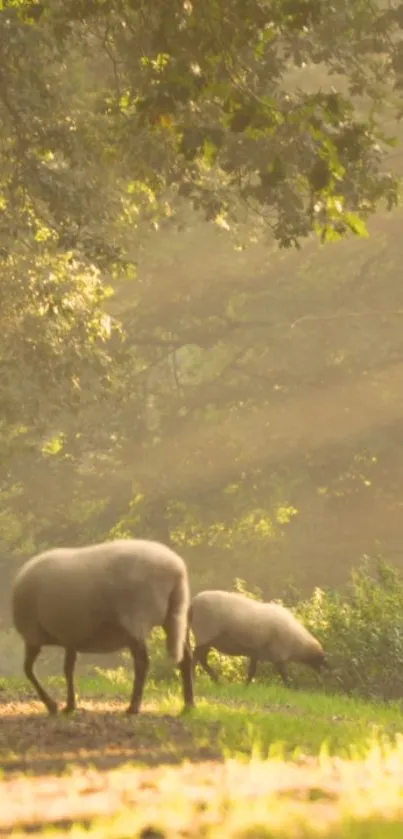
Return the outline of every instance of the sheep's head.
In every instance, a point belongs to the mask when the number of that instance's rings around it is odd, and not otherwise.
[[[327,659],[324,651],[319,642],[315,642],[315,645],[307,653],[304,659],[305,664],[310,667],[314,670],[318,672],[324,668],[329,669],[329,663]]]

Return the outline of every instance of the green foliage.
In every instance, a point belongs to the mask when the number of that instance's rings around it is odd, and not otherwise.
[[[246,581],[240,578],[235,578],[234,583],[234,591],[255,600],[263,600],[262,594],[261,590],[257,587],[253,587],[252,590],[248,590],[246,586]]]
[[[17,251],[3,261],[0,356],[2,360],[1,403],[3,426],[6,435],[5,446],[9,446],[10,427],[20,427],[40,426],[46,417],[46,425],[50,425],[52,415],[58,417],[61,408],[67,411],[88,400],[90,386],[101,390],[108,377],[110,358],[108,347],[111,335],[110,320],[101,306],[109,293],[95,267],[81,263],[70,252],[63,253],[51,248],[37,248],[37,253],[28,258]]]
[[[341,0],[314,13],[311,3],[263,5],[259,0],[232,0],[224,9],[213,0],[201,9],[197,4],[176,2],[172,8],[160,0],[151,9],[146,1],[105,3],[25,0],[1,15],[0,24],[7,32],[8,50],[1,55],[6,84],[3,93],[11,147],[23,175],[23,192],[44,206],[60,243],[80,248],[97,261],[131,263],[125,234],[119,236],[116,219],[135,217],[141,206],[150,219],[172,216],[179,194],[203,210],[205,217],[224,225],[238,224],[248,206],[283,247],[297,245],[314,230],[325,238],[351,231],[360,236],[365,230],[365,220],[381,200],[393,207],[397,199],[397,180],[383,166],[388,139],[382,130],[384,97],[399,88],[401,69],[393,42],[400,33],[400,18],[376,2],[364,8],[362,0],[346,4]],[[303,90],[304,70],[312,65],[322,67],[327,81],[312,91]],[[139,198],[143,186],[150,191],[152,208]],[[132,182],[142,185],[135,196],[129,194]],[[35,120],[36,132],[28,134],[29,117]],[[115,244],[111,246],[107,226],[113,227]],[[298,82],[290,85],[289,75],[296,71]],[[35,67],[35,83],[29,78]]]
[[[333,591],[316,590],[309,601],[301,604],[297,612],[307,626],[320,639],[328,653],[332,668],[329,678],[329,687],[369,697],[396,698],[402,696],[403,684],[401,670],[403,651],[403,579],[398,570],[388,565],[380,557],[372,561],[366,557],[360,567],[352,571],[350,585],[346,595]]]
[[[228,586],[248,568],[248,580],[270,598],[292,577],[305,594],[312,585],[339,584],[355,559],[381,539],[390,551],[399,552],[401,459],[400,387],[401,331],[401,211],[377,217],[371,238],[363,241],[367,217],[381,202],[394,205],[400,152],[391,155],[389,133],[401,132],[395,120],[401,109],[400,4],[333,3],[315,12],[312,3],[210,2],[205,5],[174,3],[15,0],[0,9],[0,239],[1,305],[0,309],[1,603],[5,615],[15,564],[37,551],[58,544],[79,544],[119,536],[143,535],[171,543],[188,560],[193,587]],[[324,240],[345,238],[323,248],[307,238],[314,230]],[[304,251],[280,253],[276,245],[302,244]],[[203,215],[217,222],[217,227],[200,222]],[[264,240],[265,247],[242,247]]]

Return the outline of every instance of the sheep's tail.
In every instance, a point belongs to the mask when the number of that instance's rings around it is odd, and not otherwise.
[[[182,573],[176,582],[169,599],[167,615],[165,623],[167,651],[177,665],[183,658],[185,642],[189,640],[189,610],[190,598],[188,581],[186,574]]]

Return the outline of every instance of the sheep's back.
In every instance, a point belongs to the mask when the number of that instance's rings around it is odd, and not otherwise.
[[[186,564],[172,551],[156,543],[148,543],[152,550],[137,555],[134,563],[131,556],[125,552],[117,556],[110,565],[107,577],[110,595],[108,595],[114,603],[120,621],[134,637],[145,638],[155,626],[162,625],[166,619],[169,600],[174,588],[180,580],[187,576]]]
[[[263,660],[281,662],[302,659],[309,649],[318,646],[318,642],[293,614],[290,610],[280,604],[256,601],[241,594],[222,591],[207,591],[197,594],[192,601],[192,627],[197,646],[212,644],[218,639],[217,648],[222,652],[235,655],[253,655]]]
[[[80,563],[75,556],[66,549],[47,553],[37,557],[25,566],[15,582],[13,592],[13,607],[14,625],[23,637],[33,643],[52,642],[64,645],[73,645],[83,638],[89,637],[93,632],[94,626],[109,618],[107,601],[104,597],[98,574],[91,573],[85,563]]]
[[[154,626],[162,622],[166,616],[168,598],[178,577],[186,573],[185,563],[173,552],[161,544],[140,540],[117,540],[113,542],[73,549],[65,548],[47,552],[33,559],[22,568],[15,581],[13,592],[14,624],[23,637],[34,640],[42,633],[59,645],[80,647],[105,626],[122,625],[135,637],[144,638]]]
[[[213,641],[219,637],[227,639],[228,651],[238,648],[242,652],[238,654],[246,654],[247,650],[254,651],[261,648],[266,642],[267,631],[262,618],[262,610],[263,604],[241,594],[216,590],[201,592],[192,599],[192,618],[191,622],[197,645],[202,645]]]

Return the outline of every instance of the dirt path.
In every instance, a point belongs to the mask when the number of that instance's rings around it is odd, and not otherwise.
[[[49,717],[39,703],[18,701],[0,705],[0,766],[6,777],[16,773],[43,774],[52,773],[61,774],[71,766],[90,766],[100,769],[106,769],[130,762],[152,765],[163,763],[179,763],[186,758],[194,760],[219,759],[221,754],[215,745],[217,726],[210,726],[209,746],[198,744],[186,718],[157,714],[151,703],[145,704],[143,713],[137,717],[127,717],[124,712],[127,702],[105,701],[80,701],[80,708],[71,719],[61,714],[55,717]]]

